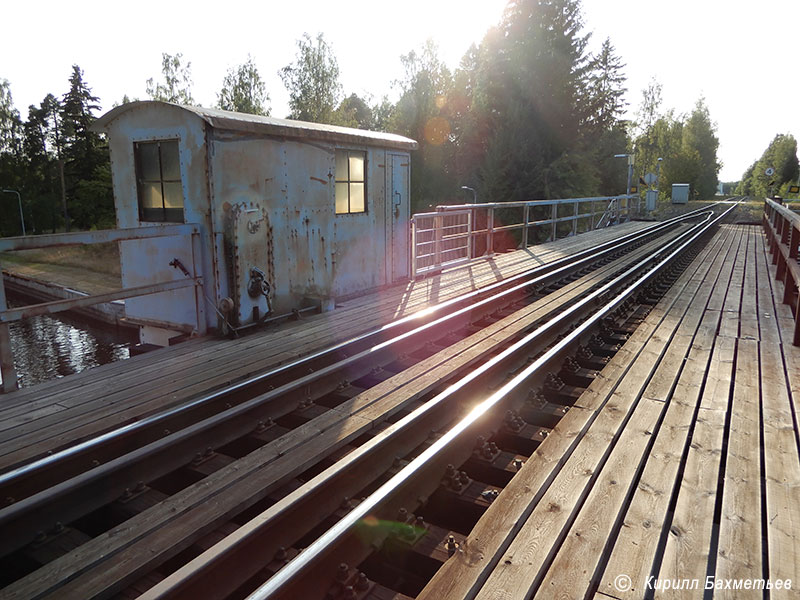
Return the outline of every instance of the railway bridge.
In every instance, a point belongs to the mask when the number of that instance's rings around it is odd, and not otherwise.
[[[800,336],[798,303],[800,216],[767,199],[761,224],[731,224],[732,203],[721,203],[660,222],[628,222],[517,250],[430,268],[416,279],[338,302],[334,310],[299,317],[235,339],[200,338],[0,396],[0,599],[179,598],[298,598],[378,600],[492,598],[765,598],[796,598],[800,579]]]

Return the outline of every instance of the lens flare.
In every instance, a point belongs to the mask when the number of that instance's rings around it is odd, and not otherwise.
[[[447,139],[450,133],[450,126],[448,121],[441,117],[433,117],[426,122],[424,129],[424,135],[427,142],[432,145],[438,146],[443,144]]]

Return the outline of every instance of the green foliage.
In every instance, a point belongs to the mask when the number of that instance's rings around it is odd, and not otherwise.
[[[608,131],[616,128],[625,110],[626,102],[622,99],[626,91],[625,83],[626,79],[622,71],[625,66],[615,52],[611,41],[607,38],[603,43],[599,54],[590,58],[584,86],[584,92],[580,99],[584,116],[583,127],[590,130],[601,131]]]
[[[268,116],[270,114],[269,99],[264,82],[251,58],[249,55],[247,61],[236,68],[228,71],[223,82],[222,88],[218,95],[218,108],[225,110]]]
[[[699,98],[691,114],[676,116],[671,110],[664,114],[660,114],[661,96],[661,86],[653,80],[649,87],[645,90],[638,114],[635,160],[635,171],[637,178],[649,173],[656,173],[658,169],[658,158],[662,158],[659,186],[663,195],[669,195],[672,183],[689,183],[692,197],[696,199],[711,199],[717,192],[718,175],[721,165],[717,160],[718,139],[716,135],[716,129],[704,100]]]
[[[306,32],[297,43],[298,48],[295,62],[280,70],[279,75],[289,92],[290,118],[312,122],[331,123],[334,119],[334,114],[342,94],[340,85],[338,64],[332,50],[320,32],[314,41]]]
[[[9,82],[5,79],[0,79],[0,154],[15,154],[19,153],[22,139],[22,124],[19,113],[14,106]]]
[[[333,121],[337,125],[348,127],[370,130],[375,129],[373,110],[364,99],[353,93],[342,101],[336,110]]]
[[[735,193],[762,198],[773,194],[786,195],[790,185],[798,181],[800,170],[797,154],[797,140],[790,134],[777,134],[759,159],[749,167],[743,175]],[[770,177],[765,172],[770,168],[774,170],[774,174]]]
[[[393,84],[401,90],[401,96],[394,109],[390,126],[391,130],[419,141],[419,148],[411,157],[412,178],[411,184],[412,211],[425,210],[429,205],[441,203],[443,197],[451,194],[456,186],[448,168],[451,136],[451,117],[448,99],[452,85],[452,78],[450,72],[438,56],[438,49],[432,40],[427,40],[419,50],[413,50],[400,57],[404,70],[404,77]]]
[[[187,62],[185,66],[182,65],[182,53],[171,55],[167,53],[162,53],[162,74],[164,78],[164,83],[155,81],[153,77],[146,81],[146,92],[151,99],[186,105],[195,105],[191,92],[192,83],[191,74],[191,62]]]

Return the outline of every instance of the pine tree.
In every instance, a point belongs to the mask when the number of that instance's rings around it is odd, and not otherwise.
[[[594,183],[591,172],[582,166],[579,99],[587,63],[585,51],[588,36],[582,33],[583,24],[578,0],[512,0],[508,5],[499,28],[486,37],[485,59],[481,61],[476,92],[478,109],[484,113],[490,133],[486,156],[511,156],[516,166],[504,182],[498,182],[492,161],[485,163],[481,172],[481,181],[494,181],[488,200],[497,201],[560,197],[566,194],[591,188]]]
[[[94,225],[101,224],[105,227],[113,226],[114,220],[113,196],[110,191],[110,173],[107,147],[99,135],[90,129],[96,118],[92,112],[99,110],[99,99],[91,93],[89,86],[84,82],[83,73],[77,65],[73,64],[69,91],[64,95],[61,105],[61,118],[63,130],[63,152],[66,194],[70,205],[70,214],[80,228],[88,228]]]

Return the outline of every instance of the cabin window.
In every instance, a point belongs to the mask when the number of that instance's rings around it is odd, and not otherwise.
[[[178,140],[161,140],[152,142],[134,142],[134,150],[136,167],[138,200],[140,221],[184,223],[184,202],[180,169]]]
[[[335,156],[335,214],[361,213],[366,212],[366,151],[337,150]]]

